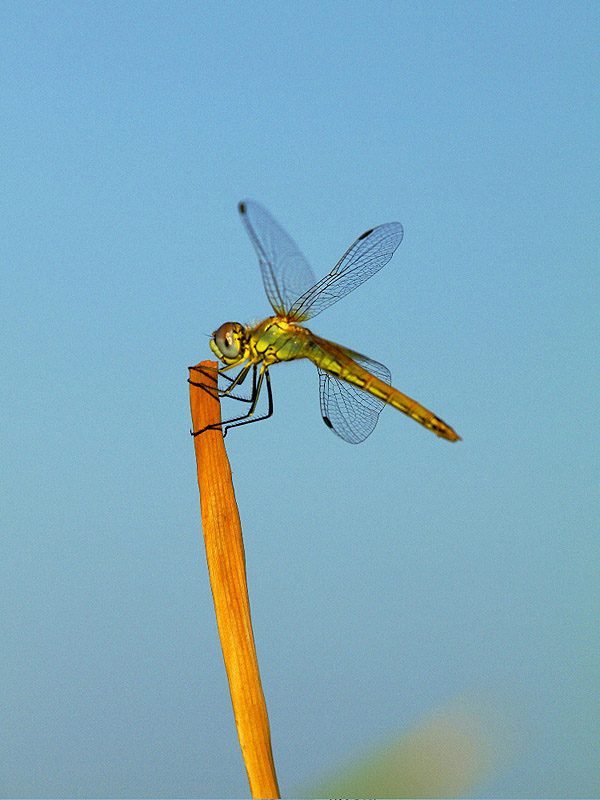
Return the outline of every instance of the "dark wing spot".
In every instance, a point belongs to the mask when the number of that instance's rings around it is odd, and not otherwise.
[[[324,416],[323,415],[323,420],[327,427],[332,428],[334,427],[328,417]]]
[[[369,229],[359,237],[358,241],[365,239],[368,236],[372,233],[374,229]]]
[[[238,205],[238,209],[240,214],[245,215],[246,213],[246,205],[244,202],[240,202]]]

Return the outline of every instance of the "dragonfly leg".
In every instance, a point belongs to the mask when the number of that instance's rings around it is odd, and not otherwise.
[[[225,367],[218,370],[218,376],[223,378],[229,382],[229,386],[223,390],[218,390],[218,397],[229,397],[238,401],[251,403],[253,398],[253,391],[249,398],[237,396],[231,393],[235,387],[239,386],[245,381],[252,364],[248,364],[243,367],[235,378],[231,378],[223,373],[232,367]],[[188,382],[192,385],[202,388],[210,393],[214,392],[214,388],[205,384],[193,381],[188,378]],[[198,367],[190,367],[189,369],[199,372],[206,377],[209,377],[209,373]],[[256,369],[256,364],[253,368]]]
[[[230,428],[236,427],[269,418],[273,413],[273,403],[269,372],[267,367],[262,366],[257,383],[256,378],[256,365],[253,365],[253,380],[252,395],[250,399],[251,405],[247,414],[217,423],[206,427],[198,431],[191,432],[194,437],[208,430],[222,428],[224,437]],[[268,404],[267,414],[257,417],[253,416],[258,402],[263,382],[266,377]]]
[[[231,420],[224,422],[225,426],[223,434],[225,436],[228,430],[231,428],[267,419],[271,417],[273,413],[273,399],[269,372],[267,367],[263,367],[261,370],[253,401],[247,415],[236,420]],[[268,408],[266,413],[257,417],[253,416],[258,400],[262,386],[263,379],[267,378],[266,381],[268,404]]]

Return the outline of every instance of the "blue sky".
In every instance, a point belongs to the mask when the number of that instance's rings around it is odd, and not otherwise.
[[[0,57],[2,335],[2,480],[0,792],[3,796],[237,796],[247,792],[217,636],[204,557],[189,416],[187,366],[210,356],[207,335],[227,319],[249,322],[269,315],[255,256],[235,206],[245,196],[261,201],[293,236],[320,278],[363,230],[386,221],[402,221],[406,238],[384,271],[314,321],[314,331],[388,364],[396,386],[445,418],[464,438],[453,446],[388,408],[371,438],[356,448],[337,439],[320,421],[316,372],[307,362],[272,368],[276,416],[226,437],[244,530],[254,626],[283,795],[382,741],[400,734],[457,696],[474,691],[502,698],[517,721],[519,757],[473,792],[490,796],[590,796],[598,793],[598,555],[598,6],[594,3],[4,3],[0,9],[4,43]]]

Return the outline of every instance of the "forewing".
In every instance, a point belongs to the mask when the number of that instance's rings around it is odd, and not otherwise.
[[[305,291],[292,305],[290,311],[290,318],[301,321],[314,317],[362,284],[383,267],[390,259],[403,238],[403,226],[396,222],[382,225],[363,233],[344,255],[329,274]]]
[[[265,209],[258,203],[248,200],[239,203],[238,209],[242,220],[258,256],[265,290],[270,303],[275,313],[284,315],[288,313],[299,296],[315,283],[316,279],[310,266],[294,242]]]
[[[318,367],[319,377],[320,403],[323,420],[335,433],[347,442],[356,444],[365,440],[373,431],[377,423],[379,415],[385,403],[371,394],[331,375]],[[384,365],[352,351],[344,349],[345,353],[366,370],[389,385],[391,381],[391,372]]]

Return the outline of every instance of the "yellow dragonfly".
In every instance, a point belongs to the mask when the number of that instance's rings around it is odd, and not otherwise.
[[[391,373],[385,366],[356,352],[315,335],[301,323],[314,317],[365,282],[388,262],[403,239],[403,226],[396,222],[381,225],[362,234],[346,252],[328,275],[317,281],[310,266],[294,242],[262,206],[254,201],[242,201],[237,208],[258,256],[264,287],[275,315],[253,326],[246,326],[236,322],[225,322],[214,333],[209,347],[224,365],[218,375],[229,384],[219,393],[251,404],[246,414],[191,433],[196,436],[211,428],[221,427],[224,434],[231,428],[270,417],[274,413],[269,368],[280,362],[306,358],[316,365],[319,376],[321,414],[326,425],[347,442],[360,443],[373,431],[383,406],[388,404],[406,414],[437,435],[450,441],[461,440],[456,432],[432,412],[391,386]],[[264,382],[267,388],[268,408],[263,416],[253,417]],[[249,397],[237,397],[232,392],[245,381],[252,370],[252,389]],[[241,368],[235,379],[224,374],[235,367]]]

